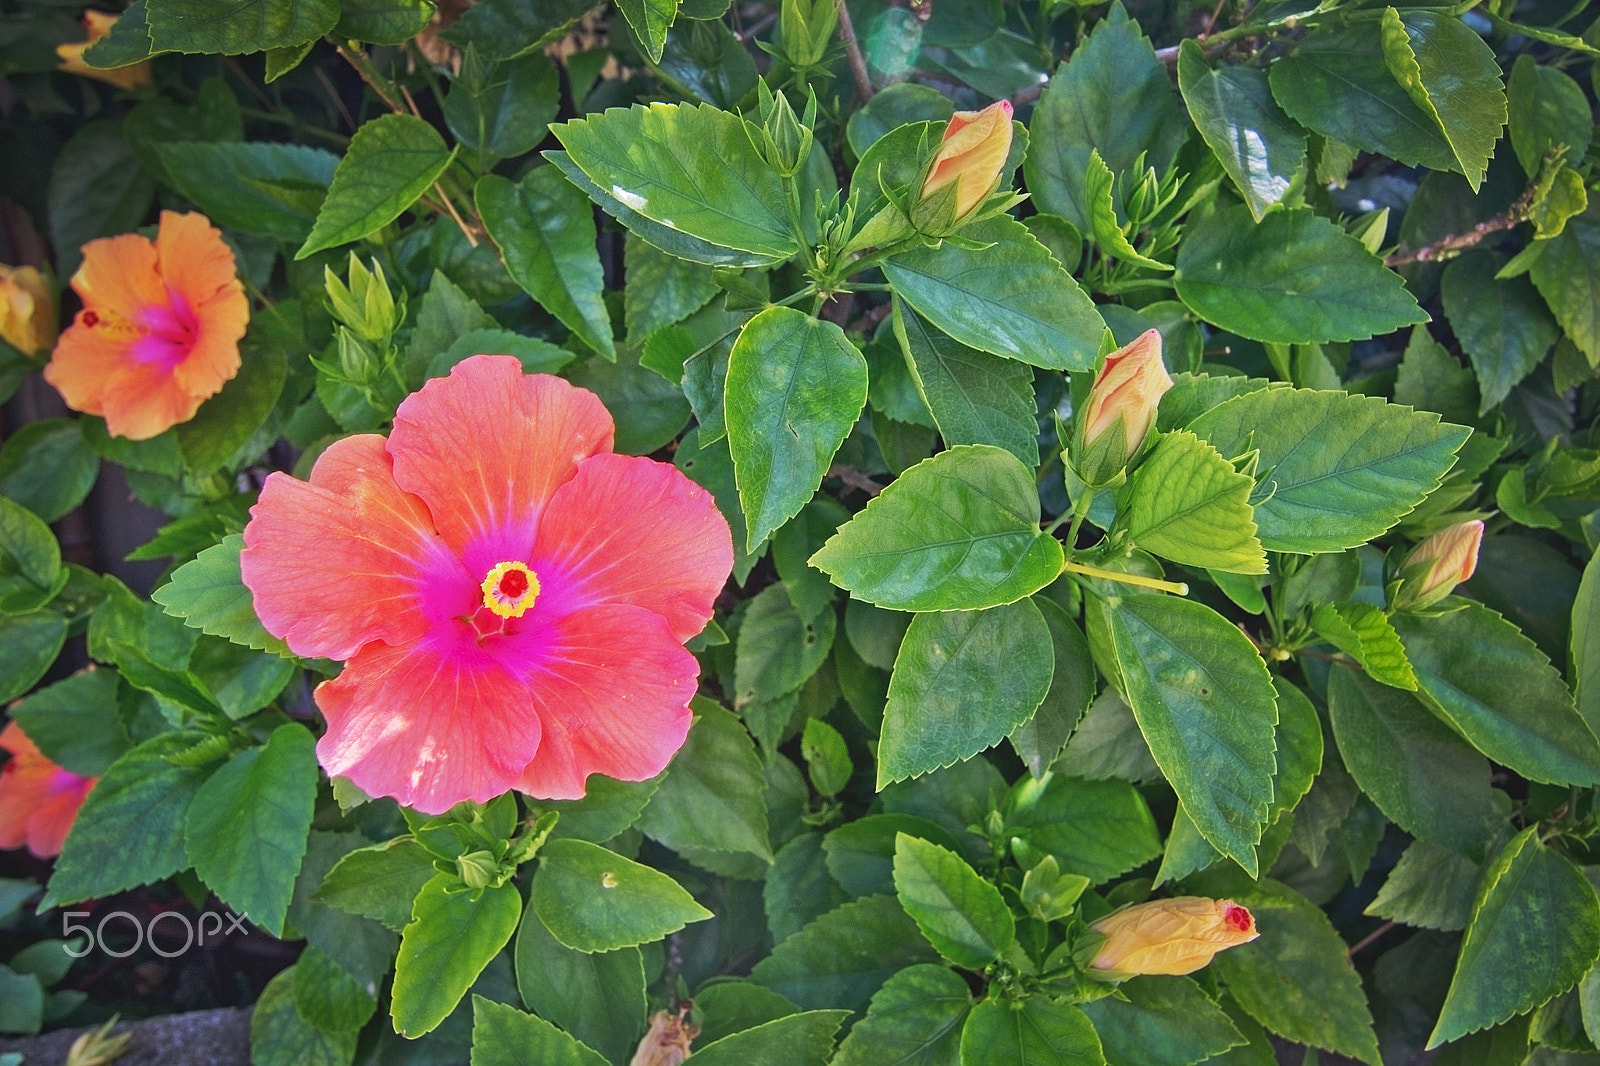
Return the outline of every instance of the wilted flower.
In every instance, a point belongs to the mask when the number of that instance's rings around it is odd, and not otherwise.
[[[57,334],[57,309],[50,287],[43,276],[36,268],[28,266],[13,268],[0,264],[0,338],[27,355],[48,349],[54,344]]]
[[[1397,580],[1391,590],[1391,606],[1397,610],[1416,610],[1430,607],[1448,596],[1458,584],[1469,578],[1475,570],[1484,529],[1483,520],[1472,520],[1447,527],[1427,537],[1408,554],[1398,572]]]
[[[637,781],[657,775],[685,740],[699,665],[681,644],[702,629],[732,565],[731,533],[710,496],[667,463],[612,454],[613,422],[597,396],[552,376],[525,376],[515,357],[479,354],[402,402],[389,437],[360,434],[337,441],[321,454],[307,483],[277,472],[268,478],[243,535],[242,574],[263,624],[298,654],[348,660],[340,676],[319,686],[315,696],[329,724],[317,751],[328,774],[344,776],[369,796],[385,795],[434,815],[463,800],[486,801],[512,788],[543,798],[581,798],[589,773]]]
[[[1173,383],[1163,363],[1161,334],[1153,328],[1126,345],[1109,354],[1092,387],[1087,404],[1078,419],[1074,466],[1079,477],[1090,486],[1105,485],[1117,477],[1141,448],[1155,420],[1159,401]]]
[[[105,416],[108,433],[140,441],[192,418],[202,402],[219,391],[240,368],[239,344],[249,320],[249,305],[237,276],[234,255],[203,214],[163,211],[155,241],[134,233],[91,241],[83,247],[84,261],[70,283],[85,305],[58,342],[44,376],[76,411]]]
[[[152,85],[153,81],[150,61],[146,60],[122,67],[103,69],[88,65],[83,57],[86,50],[108,34],[121,16],[90,10],[84,13],[82,20],[89,37],[85,41],[58,45],[56,51],[62,62],[60,67],[62,71],[100,80],[127,91]]]
[[[1217,952],[1255,940],[1258,936],[1251,912],[1227,899],[1217,900],[1201,897],[1174,897],[1130,906],[1106,916],[1091,926],[1107,937],[1093,960],[1092,969],[1121,977],[1140,975],[1187,975],[1207,965]]]
[[[49,858],[58,854],[81,806],[97,779],[78,775],[62,768],[43,755],[15,722],[9,722],[0,734],[0,747],[12,755],[0,771],[0,848],[16,848],[25,845],[38,858]]]
[[[690,1045],[699,1034],[699,1028],[686,1020],[690,1008],[683,1005],[676,1013],[661,1009],[651,1015],[649,1028],[630,1061],[629,1066],[678,1066],[691,1056]]]
[[[919,198],[924,203],[946,186],[955,185],[952,219],[958,221],[971,213],[998,187],[1013,138],[1012,105],[1008,100],[1001,100],[979,111],[956,112],[948,122],[940,148],[929,165]]]

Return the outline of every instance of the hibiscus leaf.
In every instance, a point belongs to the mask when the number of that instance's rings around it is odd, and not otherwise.
[[[403,932],[395,968],[391,1012],[396,1032],[413,1039],[436,1028],[454,1009],[483,970],[513,936],[523,909],[521,894],[513,883],[487,888],[476,899],[455,874],[439,873],[426,883],[414,902],[411,920]]]
[[[682,748],[675,755],[659,788],[655,790],[637,823],[640,831],[672,848],[690,847],[733,852],[749,852],[768,862],[772,860],[761,760],[747,731],[735,715],[708,700],[696,698],[690,705],[696,719]]]
[[[174,572],[171,581],[152,592],[152,599],[168,613],[206,634],[219,636],[249,648],[288,655],[288,646],[267,631],[255,614],[251,594],[240,578],[239,557],[243,547],[242,534],[232,534],[203,552]]]
[[[1284,199],[1306,167],[1305,133],[1285,115],[1272,96],[1265,71],[1249,66],[1227,64],[1211,70],[1198,43],[1186,39],[1180,46],[1178,66],[1180,88],[1196,127],[1244,198],[1256,220],[1260,220],[1269,208]]]
[[[471,1063],[475,1066],[607,1066],[607,1060],[589,1047],[544,1019],[476,995],[472,999],[473,1018]]]
[[[894,884],[901,903],[926,938],[943,956],[960,966],[979,971],[1003,955],[1017,940],[1014,919],[999,891],[953,851],[903,832],[895,837]]]
[[[963,1027],[960,1044],[961,1066],[1060,1066],[1067,1063],[1094,1066],[1104,1061],[1100,1040],[1090,1019],[1076,1006],[1060,1004],[1041,994],[1020,1000],[988,999],[974,1006]]]
[[[340,16],[340,0],[168,0],[150,5],[146,14],[151,42],[156,52],[168,51],[236,55],[304,44],[332,31]]]
[[[627,1060],[637,1043],[646,1020],[645,975],[640,949],[634,946],[596,954],[577,951],[558,942],[532,910],[525,910],[515,942],[514,956],[518,987],[524,1004],[540,1016],[554,1023],[615,1063]]]
[[[702,1047],[696,1047],[691,1057],[698,1060],[697,1066],[825,1066],[833,1049],[833,1035],[850,1013],[844,1010],[814,1010],[781,1017],[723,1037]]]
[[[884,982],[907,965],[937,960],[937,955],[894,896],[871,896],[835,907],[784,940],[752,969],[752,979],[803,1008],[834,1006],[861,1010]]]
[[[917,964],[902,970],[886,982],[873,997],[865,1017],[854,1026],[841,1045],[833,1066],[879,1066],[883,1063],[915,1063],[924,1066],[957,1062],[961,1027],[972,1007],[971,993],[962,977],[941,965]]]
[[[713,917],[669,876],[594,844],[574,839],[550,840],[539,853],[539,866],[533,879],[529,902],[538,917],[561,943],[580,952],[601,952],[651,942],[694,922]]]
[[[344,158],[340,161],[309,236],[296,254],[297,261],[319,251],[363,238],[395,220],[427,191],[448,167],[456,154],[430,124],[411,115],[387,114],[367,122],[354,135]]]

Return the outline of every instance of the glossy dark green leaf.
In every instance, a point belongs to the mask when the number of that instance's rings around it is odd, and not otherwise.
[[[826,659],[833,643],[837,617],[832,611],[823,611],[810,622],[804,621],[791,603],[785,587],[780,584],[768,587],[750,601],[737,636],[734,672],[734,698],[736,706],[777,699],[799,689]]]
[[[82,263],[81,247],[91,239],[129,232],[144,222],[155,194],[155,182],[125,140],[122,123],[101,120],[83,124],[61,148],[50,171],[48,193],[49,238],[57,251],[55,265],[59,278],[69,278]]]
[[[238,752],[204,782],[189,808],[185,830],[186,852],[198,875],[222,900],[273,935],[280,935],[309,832],[318,778],[313,737],[302,725],[291,723],[276,728],[265,745]]]
[[[582,953],[560,944],[532,911],[525,912],[516,938],[515,959],[518,986],[524,1005],[615,1063],[629,1059],[646,1022],[645,973],[639,948],[629,947],[610,952]]]
[[[1002,215],[964,228],[961,237],[994,245],[979,251],[947,240],[934,248],[919,248],[896,255],[883,268],[896,294],[937,328],[966,346],[1049,369],[1091,370],[1104,326],[1092,303],[1073,278],[1022,224]]]
[[[1531,179],[1538,175],[1545,153],[1554,147],[1566,145],[1568,161],[1583,158],[1592,139],[1593,123],[1584,91],[1571,76],[1556,67],[1540,63],[1531,55],[1523,52],[1513,63],[1507,86],[1509,114],[1509,139],[1526,175]]]
[[[340,16],[339,0],[179,0],[150,6],[146,13],[151,42],[156,51],[236,55],[304,44],[332,31]]]
[[[615,355],[610,319],[603,301],[604,278],[598,253],[593,218],[582,193],[554,167],[537,167],[517,183],[493,174],[481,178],[474,189],[475,203],[513,278],[544,307],[593,349],[612,359]]]
[[[1057,1003],[1041,994],[1021,999],[989,998],[974,1006],[963,1027],[960,1045],[960,1066],[1102,1066],[1106,1061],[1093,1022],[1076,1006]]]
[[[838,449],[865,406],[869,373],[865,359],[837,325],[813,318],[793,308],[774,306],[758,314],[745,327],[730,352],[724,406],[741,505],[749,526],[745,547],[752,550],[792,517],[812,498]]]
[[[1345,230],[1305,208],[1270,213],[1257,224],[1244,206],[1217,211],[1187,228],[1177,256],[1176,290],[1183,302],[1202,318],[1223,329],[1254,340],[1287,343],[1320,343],[1367,338],[1428,320],[1398,276]]]
[[[1049,689],[1053,665],[1050,632],[1037,606],[1027,599],[987,610],[919,614],[913,621],[899,653],[890,685],[878,752],[877,787],[945,767],[993,746],[1034,713]]]
[[[560,100],[560,80],[552,61],[541,53],[495,63],[475,56],[471,59],[463,56],[462,76],[454,83],[443,105],[443,116],[459,143],[476,153],[484,172],[497,160],[519,156],[529,152],[545,139],[549,122],[557,116]]]
[[[1600,956],[1600,900],[1585,875],[1566,858],[1546,848],[1537,839],[1538,827],[1532,825],[1510,841],[1485,871],[1448,994],[1428,1043],[1429,1048],[1501,1022],[1541,1004],[1578,983]]]
[[[924,935],[942,955],[958,965],[979,971],[1005,953],[1016,940],[1015,922],[997,887],[980,877],[965,860],[950,850],[902,832],[895,837],[894,884],[902,906]]]
[[[959,1066],[959,1048],[961,1028],[973,1004],[966,981],[943,966],[920,964],[908,967],[891,977],[875,994],[864,1018],[852,1027],[833,1062],[833,1066],[882,1066],[885,1062],[906,1066]]]
[[[1429,334],[1425,326],[1416,326],[1413,331],[1397,374],[1394,395],[1395,402],[1441,414],[1447,421],[1466,422],[1471,420],[1476,410],[1477,388],[1475,375]]]
[[[1270,84],[1274,97],[1288,115],[1309,129],[1347,145],[1385,155],[1409,166],[1419,165],[1444,171],[1460,169],[1452,147],[1432,115],[1422,110],[1388,71],[1380,27],[1374,19],[1333,30],[1322,29],[1303,40],[1292,53],[1270,67]]]
[[[169,614],[204,633],[221,637],[250,648],[288,654],[287,645],[266,631],[255,614],[251,594],[240,578],[239,556],[243,546],[242,535],[233,534],[207,549],[173,573],[172,579],[152,593],[152,599]]]
[[[1090,228],[1083,196],[1084,175],[1091,150],[1097,150],[1113,173],[1129,172],[1140,157],[1159,174],[1168,167],[1188,132],[1189,124],[1172,89],[1170,75],[1135,22],[1119,3],[1097,24],[1088,41],[1073,50],[1069,60],[1056,71],[1035,112],[1025,170],[1027,184],[1041,210],[1064,217],[1084,233]]]
[[[476,995],[472,999],[473,1014],[471,1066],[608,1066],[605,1058],[567,1033],[543,1019]]]
[[[341,0],[341,14],[334,31],[337,36],[375,44],[400,45],[417,36],[435,13],[435,5],[429,0]]]
[[[533,879],[529,902],[538,917],[557,939],[570,948],[585,952],[609,951],[654,941],[688,924],[713,916],[667,875],[591,843],[573,839],[550,840],[539,853],[539,866]]]
[[[1475,191],[1481,183],[1507,118],[1506,94],[1494,50],[1454,12],[1414,9],[1402,13],[1393,7],[1384,10],[1381,33],[1382,47],[1387,68],[1420,110],[1432,117],[1455,156],[1455,169],[1464,174]]]
[[[817,833],[802,832],[779,849],[762,887],[763,907],[769,929],[775,941],[783,941],[817,918],[845,901],[846,894],[830,874],[823,848],[823,836]],[[892,892],[891,881],[877,886],[879,892]]]
[[[1239,1005],[1270,1031],[1294,1041],[1346,1055],[1376,1066],[1382,1061],[1361,981],[1348,959],[1347,946],[1321,909],[1294,891],[1269,879],[1234,896],[1252,911],[1260,935],[1258,940],[1220,952],[1211,964]]]
[[[1413,696],[1350,670],[1334,670],[1328,685],[1329,716],[1345,767],[1391,821],[1415,836],[1457,852],[1482,855],[1496,811],[1489,783],[1489,763]]]
[[[1373,397],[1313,390],[1270,389],[1238,396],[1193,419],[1188,428],[1230,459],[1258,448],[1257,485],[1252,497],[1259,539],[1268,550],[1307,553],[1336,551],[1360,545],[1388,529],[1437,487],[1469,433],[1465,428],[1442,423],[1431,413],[1408,410]]]
[[[788,1015],[729,1035],[703,1047],[694,1049],[692,1055],[701,1059],[701,1066],[825,1066],[833,1050],[833,1035],[850,1012],[841,1010],[814,1010]]]
[[[1464,929],[1470,921],[1483,867],[1470,859],[1424,840],[1416,840],[1409,845],[1364,913],[1421,928],[1448,931]]]
[[[1600,364],[1600,197],[1583,214],[1568,221],[1561,234],[1543,243],[1544,250],[1532,267],[1530,276],[1569,339],[1583,352],[1592,367]]]
[[[1025,779],[1013,786],[1005,821],[1007,837],[1018,837],[1033,849],[1055,856],[1060,871],[1087,876],[1093,884],[1103,883],[1149,861],[1161,852],[1161,842],[1154,819],[1143,797],[1130,783],[1119,780],[1086,781],[1053,771],[1040,779]]]
[[[189,865],[184,845],[185,817],[190,804],[215,766],[178,765],[168,760],[202,739],[197,733],[164,733],[128,751],[109,767],[79,811],[51,878],[48,897],[55,906],[105,896],[170,876]]]
[[[64,646],[68,630],[68,621],[63,617],[48,610],[19,615],[0,615],[0,700],[11,700],[31,690],[45,674],[56,660]]]
[[[435,873],[432,856],[410,836],[403,836],[383,843],[350,851],[336,862],[316,890],[314,899],[347,912],[376,920],[396,932],[401,932],[410,920],[414,899]]]
[[[0,494],[30,510],[44,522],[55,522],[82,502],[92,488],[99,472],[99,457],[85,441],[78,420],[45,419],[24,425],[8,437],[0,451]]]
[[[245,232],[295,242],[304,241],[309,234],[335,175],[339,157],[322,149],[290,144],[188,141],[158,145],[157,151],[173,183],[217,224]]]
[[[895,300],[894,328],[918,389],[946,445],[987,444],[1005,448],[1031,468],[1038,464],[1038,447],[1032,372],[1027,365],[971,348],[930,327],[924,318]]]
[[[251,1061],[258,1066],[345,1066],[352,1061],[356,1050],[357,1031],[346,1029],[323,1031],[304,1018],[297,1007],[295,998],[296,966],[277,975],[264,989],[251,1015],[250,1024]]]
[[[452,1012],[487,965],[511,939],[523,910],[523,899],[514,883],[484,889],[476,900],[455,874],[439,873],[428,881],[415,900],[411,920],[402,934],[392,991],[391,1016],[396,1032],[413,1039],[433,1030]]]
[[[713,495],[719,511],[729,523],[734,549],[733,577],[736,583],[743,584],[753,566],[766,551],[766,543],[758,544],[754,550],[746,551],[745,518],[739,501],[734,468],[725,439],[702,445],[699,434],[701,427],[694,427],[682,438],[674,455],[674,465],[692,480]]]
[[[893,482],[814,556],[812,562],[859,599],[898,610],[925,611],[971,610],[1011,603],[1036,592],[1060,575],[1062,553],[1060,542],[1040,532],[1038,493],[1031,472],[1010,453],[992,445],[961,445],[919,463]]]
[[[59,546],[54,534],[46,523],[22,504],[0,495],[0,609],[9,614],[25,614],[41,607],[53,597],[63,576]]]
[[[1255,847],[1266,824],[1276,766],[1272,733],[1277,721],[1276,697],[1264,664],[1248,638],[1208,607],[1191,601],[1157,595],[1127,595],[1112,602],[1107,612],[1111,640],[1130,704],[1153,756],[1206,841],[1254,875],[1257,869]]]
[[[1186,565],[1243,574],[1266,574],[1267,566],[1249,500],[1255,485],[1251,478],[1238,472],[1215,448],[1184,429],[1165,433],[1132,477],[1126,507],[1126,528],[1132,543],[1154,554]]]
[[[718,246],[748,252],[769,264],[787,259],[798,251],[798,244],[782,209],[785,199],[780,178],[757,153],[738,116],[708,106],[657,104],[597,114],[552,127],[572,162],[611,199],[660,226]],[[682,255],[676,248],[662,247],[667,252]],[[640,232],[649,241],[652,233]]]
[[[928,121],[936,123],[947,122],[954,109],[949,97],[927,86],[911,82],[887,85],[851,114],[847,126],[847,138],[852,150],[859,159],[881,137],[908,123]]]
[[[706,699],[690,704],[696,719],[683,746],[669,764],[664,781],[654,793],[637,824],[643,833],[671,847],[695,847],[723,851],[744,851],[772,861],[761,761],[747,731],[736,716]]]
[[[1306,167],[1305,133],[1285,115],[1274,100],[1264,71],[1249,66],[1226,64],[1211,70],[1199,45],[1186,41],[1181,45],[1178,63],[1179,85],[1192,120],[1259,222],[1268,208],[1282,201]]]
[[[1051,634],[1054,664],[1050,688],[1034,715],[1011,732],[1008,738],[1035,777],[1041,777],[1062,749],[1096,694],[1098,680],[1085,636],[1075,620],[1055,601],[1039,596],[1034,601],[1041,611]]]
[[[960,849],[961,843],[941,825],[926,818],[902,813],[868,814],[845,823],[828,832],[822,841],[827,870],[846,892],[855,897],[895,893],[893,871],[897,837],[902,834],[913,836],[953,851]]]
[[[1117,996],[1105,997],[1083,1005],[1082,1009],[1094,1023],[1109,1066],[1182,1066],[1203,1061],[1245,1041],[1225,1012],[1189,977],[1141,976],[1119,986]]]
[[[678,323],[704,306],[720,291],[710,267],[678,258],[660,250],[631,231],[627,236],[625,256],[628,284],[624,291],[624,314],[628,344],[641,343],[659,329]],[[676,384],[682,378],[680,363],[680,373],[664,375]]]
[[[885,981],[908,965],[936,961],[937,955],[893,896],[873,896],[847,903],[824,914],[778,944],[770,955],[756,964],[751,975],[756,982],[776,992],[805,1010],[828,1005],[861,1010]]]
[[[593,356],[564,375],[573,383],[594,392],[602,400],[615,421],[615,449],[619,454],[646,455],[661,448],[678,436],[690,420],[691,408],[679,387],[635,362],[633,352],[623,351],[615,363]]]
[[[132,745],[120,718],[117,698],[118,678],[114,670],[94,670],[74,675],[35,693],[8,709],[8,715],[48,759],[70,772],[85,776],[98,777]]]
[[[175,428],[186,465],[194,477],[214,474],[226,466],[237,463],[241,450],[250,447],[276,406],[287,379],[286,346],[298,344],[298,337],[278,336],[272,311],[258,313],[241,345],[241,366],[220,392],[203,403],[193,418]],[[263,442],[253,445],[258,450]]]
[[[1498,405],[1515,385],[1535,369],[1561,334],[1559,327],[1528,277],[1496,280],[1495,275],[1505,259],[1489,252],[1471,252],[1445,266],[1440,285],[1447,319],[1477,373],[1480,396],[1480,415]]]
[[[295,255],[300,260],[318,251],[358,240],[394,221],[429,189],[447,168],[455,155],[435,129],[421,119],[403,114],[385,114],[362,125],[352,139],[344,158],[340,161],[310,234]]]
[[[1533,781],[1590,785],[1600,779],[1600,740],[1577,713],[1570,692],[1542,652],[1514,626],[1494,612],[1474,602],[1460,610],[1432,617],[1397,615],[1392,618],[1413,667],[1424,701],[1485,755]]]
[[[592,8],[583,7],[583,0],[484,0],[467,9],[452,27],[441,36],[464,50],[471,45],[483,57],[499,60],[516,58],[542,49],[561,37]]]

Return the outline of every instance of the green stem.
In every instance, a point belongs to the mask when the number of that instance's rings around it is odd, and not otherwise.
[[[317,138],[342,147],[349,145],[349,138],[336,132],[308,124],[292,114],[279,114],[264,109],[241,107],[240,114],[254,120],[281,124],[292,130],[295,134]]]

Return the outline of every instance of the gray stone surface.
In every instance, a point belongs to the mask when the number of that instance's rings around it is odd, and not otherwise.
[[[249,1037],[250,1010],[242,1008],[227,1008],[155,1017],[116,1025],[113,1033],[133,1032],[134,1036],[123,1055],[115,1060],[116,1066],[250,1066]],[[0,1052],[16,1051],[25,1054],[24,1066],[62,1066],[73,1041],[88,1029],[71,1029],[28,1038],[0,1039]]]

